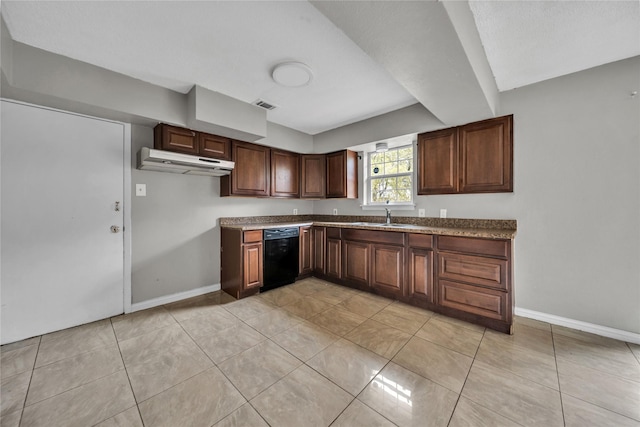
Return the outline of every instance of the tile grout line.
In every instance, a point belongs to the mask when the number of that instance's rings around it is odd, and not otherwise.
[[[230,412],[210,426],[211,427],[225,419],[246,404],[249,404],[264,421],[269,424],[255,408],[251,405],[250,401],[236,386],[226,374],[209,355],[189,333],[177,319],[173,315],[169,310],[167,310],[172,317],[180,327],[202,353],[210,360],[213,365],[246,402],[241,405]],[[211,368],[208,368],[178,383],[167,389],[168,390],[193,378],[196,376],[201,374]],[[240,322],[245,324],[246,326],[251,327],[242,320],[224,308],[224,304],[215,304],[220,306],[228,313],[236,318]],[[188,320],[199,317],[203,315],[196,315],[184,320]],[[259,343],[237,354],[242,354],[245,351],[253,348],[259,344]],[[236,354],[224,360],[226,360],[237,355]],[[160,394],[159,393],[149,398],[149,399]],[[255,331],[263,336],[259,331]]]
[[[462,396],[462,393],[474,364],[481,345],[486,333],[486,327],[483,332],[480,340],[472,358],[472,362],[466,375],[459,393],[454,406],[451,414],[448,421],[447,426],[451,423],[452,420],[458,405]]]
[[[129,384],[131,392],[134,398],[135,406],[138,412],[141,422],[144,427],[145,423],[141,413],[137,397],[134,392],[129,374],[120,346],[120,341],[119,341],[114,327],[113,322],[110,317],[110,322],[113,333],[116,340],[116,343],[121,359]],[[105,421],[104,419],[100,422]]]
[[[553,327],[551,327],[552,339],[554,350],[554,358],[556,361],[556,367],[558,378],[558,384],[560,393],[561,407],[563,415],[563,420],[566,426],[566,422],[564,413],[563,394],[566,394],[572,398],[612,413],[629,419],[637,422],[637,420],[610,408],[608,408],[592,402],[590,402],[581,398],[568,393],[563,393],[561,389],[560,382],[560,375],[559,370],[557,366],[557,360],[555,348],[555,342],[553,330]],[[615,376],[624,380],[634,381],[627,378],[623,377],[593,368],[587,367],[589,368],[607,375]],[[568,362],[580,366],[585,366],[581,364],[574,362]],[[568,338],[561,334],[557,334],[563,337]],[[630,350],[631,350],[627,343],[625,343]]]
[[[554,355],[554,360],[556,368],[556,372],[558,384],[558,389],[560,401],[561,411],[563,420],[563,424],[566,426],[566,421],[564,409],[563,396],[561,384],[560,379],[560,374],[558,366],[557,355],[555,343],[555,336],[552,325],[550,326],[551,336]]]
[[[42,341],[42,337],[41,335],[38,341],[36,352],[31,370],[31,374],[29,379],[29,383],[27,387],[27,391],[26,391],[20,412],[20,416],[18,426],[22,424],[24,413],[26,406],[27,398],[29,394],[31,387],[31,383],[33,378],[33,374],[35,369],[35,362],[36,364],[38,354],[40,350],[40,346]]]

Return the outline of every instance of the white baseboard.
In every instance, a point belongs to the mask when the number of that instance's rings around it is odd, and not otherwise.
[[[141,302],[132,304],[131,309],[132,312],[143,310],[170,303],[201,295],[212,292],[219,291],[221,287],[220,283],[198,288],[182,292],[164,296]]]
[[[516,307],[514,311],[516,315],[541,321],[582,331],[627,342],[636,344],[640,344],[640,334],[603,326],[576,320],[554,315],[521,308]]]

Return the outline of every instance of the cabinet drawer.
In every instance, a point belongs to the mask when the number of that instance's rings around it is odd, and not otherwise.
[[[487,239],[447,236],[438,236],[438,250],[459,252],[487,256],[493,256],[508,259],[510,254],[510,242],[506,240],[491,240]]]
[[[341,228],[327,227],[326,230],[326,237],[329,238],[337,239],[341,239]]]
[[[498,290],[490,289],[443,280],[439,280],[438,285],[438,303],[443,306],[486,317],[501,320],[506,320],[507,314],[507,293]]]
[[[404,237],[405,233],[401,233],[389,231],[378,231],[354,229],[342,229],[342,238],[346,240],[359,241],[370,243],[382,243],[400,245],[404,245]]]
[[[245,231],[243,234],[243,241],[244,243],[257,242],[261,242],[263,234],[262,230],[253,230],[251,231]]]
[[[439,261],[438,266],[438,270],[439,278],[443,278],[462,281],[503,290],[507,290],[508,267],[507,261],[491,258],[440,252],[438,256]]]
[[[409,234],[408,237],[409,243],[409,247],[421,248],[428,249],[433,249],[433,235],[423,234]]]

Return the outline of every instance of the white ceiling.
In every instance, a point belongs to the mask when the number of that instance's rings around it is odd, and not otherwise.
[[[482,1],[472,0],[470,6],[499,90],[504,91],[627,58],[640,55],[640,1]]]
[[[2,1],[2,14],[14,40],[140,79],[184,94],[195,84],[250,103],[260,98],[279,107],[268,113],[268,120],[312,135],[419,102],[439,117],[437,105],[448,93],[435,91],[424,97],[419,84],[448,88],[452,82],[435,75],[413,70],[411,78],[404,77],[400,58],[391,63],[387,45],[386,62],[376,55],[365,39],[356,37],[350,22],[340,18],[339,10],[332,15],[329,2],[285,1],[204,1],[94,2]],[[469,6],[499,90],[506,90],[640,54],[640,13],[638,1],[618,2],[524,2],[472,1]],[[386,41],[396,53],[417,58],[425,65],[434,57],[444,58],[450,52],[452,66],[469,62],[451,25],[440,47],[407,39],[407,28],[401,38]],[[382,2],[358,2],[356,11],[379,15],[377,25],[393,22],[400,27],[405,17],[413,15],[412,25],[420,25],[420,13],[439,22],[448,18],[443,9],[418,9],[414,3],[398,1],[381,8]],[[310,85],[300,88],[278,86],[269,76],[275,64],[291,60],[301,61],[313,69],[314,77]],[[477,84],[469,70],[450,69],[451,77]]]

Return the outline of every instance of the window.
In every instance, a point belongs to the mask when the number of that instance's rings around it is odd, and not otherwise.
[[[367,164],[365,170],[366,199],[364,204],[369,206],[382,205],[413,205],[413,178],[414,174],[413,151],[413,145],[390,149],[385,152],[371,152],[366,155]]]

